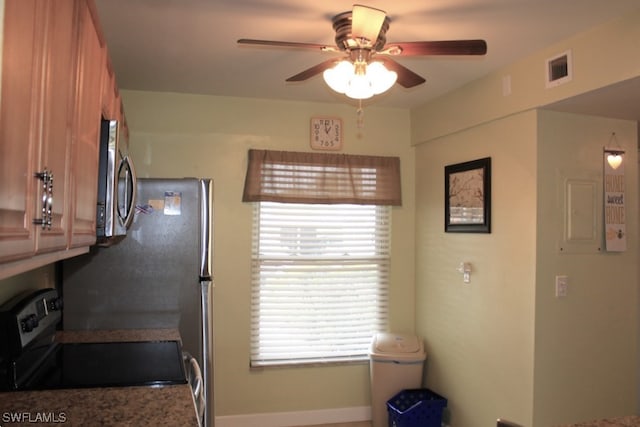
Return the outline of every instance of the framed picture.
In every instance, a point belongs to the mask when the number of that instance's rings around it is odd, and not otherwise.
[[[445,166],[445,232],[490,233],[491,195],[491,157]]]

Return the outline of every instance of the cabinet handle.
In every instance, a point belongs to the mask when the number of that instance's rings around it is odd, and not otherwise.
[[[45,168],[44,172],[38,172],[34,174],[35,177],[42,181],[42,218],[37,218],[33,220],[33,224],[37,225],[41,225],[42,229],[51,229],[53,213],[52,215],[53,193],[53,173]]]

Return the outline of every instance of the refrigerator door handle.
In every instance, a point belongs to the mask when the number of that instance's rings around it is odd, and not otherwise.
[[[213,373],[210,369],[213,367],[212,352],[213,348],[212,341],[211,312],[212,297],[211,293],[213,285],[211,281],[201,281],[201,312],[202,326],[201,331],[202,335],[201,339],[202,343],[202,373],[204,386],[202,396],[204,403],[203,427],[211,427],[215,424],[214,419],[213,396]]]
[[[213,212],[213,184],[211,179],[200,179],[200,191],[201,195],[200,200],[201,219],[200,254],[200,280],[211,280],[211,270],[210,266],[211,260],[211,241],[212,237],[211,232],[211,224]]]
[[[188,369],[188,381],[191,387],[197,414],[199,426],[203,426],[203,420],[205,409],[203,378],[198,361],[189,353],[185,351],[183,353],[183,358]]]

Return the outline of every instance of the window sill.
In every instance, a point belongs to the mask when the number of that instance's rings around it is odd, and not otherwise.
[[[369,363],[369,358],[368,357],[356,358],[352,358],[348,360],[324,360],[296,361],[260,362],[252,362],[250,365],[250,370],[257,371],[267,369],[311,368],[322,367],[330,367],[350,365],[364,365]]]

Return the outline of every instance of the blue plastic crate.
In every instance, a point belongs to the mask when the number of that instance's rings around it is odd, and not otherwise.
[[[428,389],[424,388],[422,389],[411,389],[403,390],[387,401],[387,406],[389,417],[389,427],[441,427],[443,410],[447,405],[447,399],[440,395]]]

